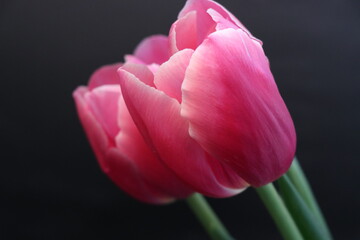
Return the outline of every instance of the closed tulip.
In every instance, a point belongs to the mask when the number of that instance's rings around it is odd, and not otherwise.
[[[208,196],[223,197],[234,195],[248,186],[259,187],[275,180],[286,172],[293,160],[296,143],[296,135],[291,117],[278,90],[262,47],[262,43],[257,39],[229,12],[219,4],[208,0],[188,0],[177,20],[172,26],[168,37],[158,36],[145,40],[132,55],[126,56],[126,63],[118,69],[122,94],[129,112],[146,143],[154,151],[155,155],[183,180],[195,190]]]
[[[73,94],[76,104],[79,117],[100,165],[103,171],[122,189],[133,197],[143,202],[160,204],[170,202],[177,198],[184,198],[191,194],[192,190],[170,170],[161,162],[159,158],[145,142],[135,125],[128,111],[123,99],[120,88],[118,76],[116,70],[120,67],[120,63],[103,67],[96,71],[92,76],[87,87],[83,86],[76,89]]]

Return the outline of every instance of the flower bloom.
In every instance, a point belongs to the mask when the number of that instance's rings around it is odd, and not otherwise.
[[[150,203],[166,203],[178,198],[185,198],[193,191],[188,187],[172,172],[164,165],[145,142],[135,125],[127,109],[122,96],[119,84],[118,76],[116,70],[121,66],[119,64],[109,66],[105,66],[96,71],[92,76],[87,87],[78,87],[73,94],[76,104],[79,117],[92,147],[102,169],[119,187],[138,200]]]
[[[290,115],[279,92],[269,67],[269,62],[263,51],[261,42],[253,36],[233,15],[220,5],[210,0],[188,0],[172,27],[168,36],[154,36],[146,39],[139,45],[134,54],[125,57],[126,61],[118,70],[122,94],[129,112],[146,143],[166,165],[195,190],[208,196],[223,197],[234,195],[250,185],[259,187],[275,180],[285,173],[291,164],[295,152],[296,138],[294,126]]]

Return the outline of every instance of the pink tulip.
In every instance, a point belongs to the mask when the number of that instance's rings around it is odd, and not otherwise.
[[[188,0],[177,21],[172,25],[168,38],[157,36],[144,40],[137,49],[134,55],[126,56],[126,63],[118,70],[122,93],[127,107],[137,127],[148,145],[161,160],[182,179],[195,190],[208,196],[221,197],[230,196],[240,192],[249,185],[259,187],[275,180],[285,173],[291,164],[294,155],[296,143],[296,135],[291,117],[280,95],[270,69],[268,60],[263,52],[262,45],[233,15],[220,5],[210,0]]]
[[[193,191],[187,186],[171,171],[161,162],[156,154],[145,142],[135,125],[128,111],[123,99],[120,89],[118,75],[116,71],[121,65],[116,63],[115,65],[105,66],[101,68],[92,75],[88,87],[78,87],[73,93],[80,119],[92,147],[102,169],[119,187],[138,200],[150,203],[166,203],[178,198],[185,198]],[[149,58],[150,52],[145,52]]]

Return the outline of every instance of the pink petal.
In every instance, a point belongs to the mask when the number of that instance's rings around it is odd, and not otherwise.
[[[145,62],[144,62],[135,56],[133,55],[128,54],[124,56],[125,62],[133,63],[138,64],[142,64],[146,65]]]
[[[152,71],[145,65],[143,64],[138,64],[126,62],[121,68],[122,69],[133,74],[139,79],[146,84],[154,87],[154,75]]]
[[[238,29],[239,27],[231,21],[230,20],[225,18],[219,13],[213,9],[208,9],[207,12],[211,17],[213,20],[213,21],[217,23],[216,25],[216,29],[217,31],[222,30],[229,28]]]
[[[119,77],[117,73],[117,69],[123,65],[120,63],[110,65],[106,65],[100,68],[94,72],[90,78],[89,82],[88,87],[90,91],[95,88],[102,85],[111,84],[119,84]]]
[[[91,90],[93,91],[87,92],[84,96],[84,100],[86,101],[88,108],[96,119],[98,121],[109,137],[109,138],[114,139],[116,135],[117,135],[119,131],[119,127],[117,123],[118,105],[119,97],[121,96],[120,85],[104,85]]]
[[[260,186],[273,181],[282,175],[289,167],[294,155],[296,138],[293,123],[288,111],[279,93],[270,70],[268,62],[259,42],[253,40],[242,30],[227,29],[213,33],[197,48],[192,57],[186,73],[182,88],[183,92],[183,98],[181,114],[190,122],[190,134],[209,153],[216,158],[231,165],[245,181],[254,186]]]
[[[242,28],[246,29],[240,21],[231,13],[224,7],[218,3],[210,0],[187,0],[186,4],[182,10],[180,12],[178,18],[182,18],[184,16],[189,12],[194,10],[202,14],[200,19],[207,19],[206,12],[209,9],[213,9],[225,18],[232,22],[239,27]]]
[[[196,11],[198,16],[197,20],[199,28],[203,29],[208,29],[212,22],[211,18],[209,15],[208,10],[211,9],[219,14],[224,20],[216,21],[217,23],[226,21],[230,22],[234,25],[246,32],[249,36],[251,38],[260,42],[262,41],[256,39],[238,19],[230,12],[224,7],[218,3],[210,0],[188,0],[186,4],[179,14],[178,18],[184,17],[187,13],[192,11]],[[205,30],[204,33],[199,33],[201,39],[204,40],[207,35],[211,33],[207,30]],[[219,30],[219,26],[218,28],[217,30]]]
[[[169,59],[168,44],[168,40],[166,36],[162,35],[154,35],[147,38],[146,38],[142,41],[140,43],[136,48],[134,52],[135,57],[136,57],[142,61],[147,64],[155,63],[160,64],[164,62]]]
[[[190,49],[185,49],[175,54],[166,62],[161,65],[156,73],[154,78],[154,82],[157,88],[158,89],[164,92],[169,96],[176,99],[181,103],[181,85],[183,81],[185,76],[185,72],[190,60],[191,56],[194,51]]]
[[[106,158],[109,166],[107,174],[119,187],[133,197],[141,201],[148,203],[157,204],[161,204],[170,202],[174,201],[174,198],[168,195],[162,193],[155,188],[148,184],[148,183],[143,177],[136,164],[119,150],[115,148],[111,148],[107,153]]]
[[[171,54],[173,54],[180,50],[182,50],[186,48],[194,49],[198,46],[197,31],[196,17],[196,13],[197,12],[193,11],[187,14],[183,17],[177,20],[171,27],[169,35],[170,47]]]
[[[79,117],[88,139],[93,150],[103,171],[105,172],[109,170],[109,167],[106,161],[105,156],[106,151],[109,147],[113,146],[109,138],[103,129],[101,125],[96,119],[93,115],[87,104],[85,100],[85,95],[89,92],[87,87],[79,87],[73,92],[73,96],[75,101],[78,114]]]
[[[183,18],[189,13],[195,11],[196,13],[196,19],[197,39],[197,45],[198,45],[211,33],[215,31],[215,24],[211,18],[206,11],[209,7],[209,6],[213,5],[212,2],[204,0],[191,0],[187,1],[184,7],[179,14],[178,19],[182,19]]]
[[[117,147],[121,153],[133,161],[134,165],[136,165],[138,170],[138,174],[140,174],[145,182],[149,185],[149,188],[162,193],[162,194],[179,198],[185,198],[193,191],[186,185],[170,170],[161,162],[146,143],[134,123],[128,111],[123,98],[121,96],[119,103],[119,125],[121,129],[120,133],[116,138]]]
[[[235,194],[241,191],[245,184],[239,177],[236,183],[233,182],[234,178],[231,178],[232,182],[222,185],[221,182],[225,182],[225,179],[217,180],[218,175],[213,173],[212,164],[212,159],[208,159],[206,154],[192,138],[188,134],[188,122],[180,116],[180,105],[176,100],[169,97],[162,92],[155,89],[144,84],[132,74],[119,68],[120,82],[124,98],[130,113],[133,118],[136,125],[153,151],[180,177],[196,190],[206,195],[219,197],[230,196]],[[236,188],[230,188],[226,185],[236,185]]]

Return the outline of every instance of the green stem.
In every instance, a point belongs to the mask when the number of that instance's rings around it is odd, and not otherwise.
[[[287,175],[283,175],[278,181],[283,201],[284,201],[287,207],[303,236],[307,240],[329,240],[329,238],[320,224],[316,217],[306,203],[290,180]]]
[[[297,159],[295,158],[292,165],[289,170],[286,174],[294,185],[306,203],[312,211],[318,220],[322,227],[326,233],[328,239],[332,239],[330,231],[326,223],[325,219],[315,198],[312,190],[311,189],[310,185]]]
[[[234,238],[230,235],[225,227],[221,222],[206,200],[201,194],[195,193],[186,199],[187,203],[203,226],[212,240],[233,240]]]
[[[281,234],[285,240],[304,240],[299,230],[287,209],[282,199],[281,199],[272,183],[266,185],[256,189],[256,190],[269,212],[276,224]]]

